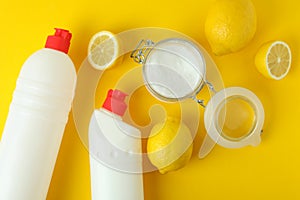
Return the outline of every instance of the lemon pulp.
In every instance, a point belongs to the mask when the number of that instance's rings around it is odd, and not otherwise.
[[[115,61],[117,58],[119,50],[119,45],[117,40],[113,33],[106,31],[102,31],[98,33],[97,33],[91,38],[88,49],[88,60],[90,63],[95,69],[102,70],[112,66],[112,65]]]
[[[282,41],[272,41],[266,43],[261,46],[255,57],[255,63],[256,67],[260,73],[264,75],[265,77],[277,80],[279,80],[283,78],[287,75],[289,71],[291,66],[292,56],[291,51],[287,43],[286,43]]]

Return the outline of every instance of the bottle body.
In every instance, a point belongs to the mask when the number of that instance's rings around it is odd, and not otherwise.
[[[89,133],[90,165],[91,175],[92,199],[95,200],[144,200],[142,168],[141,137],[139,130],[123,122],[120,116],[117,116],[104,109],[94,111],[90,122]]]
[[[28,200],[37,200],[46,199],[48,189],[51,179],[57,156],[63,135],[64,129],[67,122],[76,83],[76,74],[74,66],[67,54],[53,49],[44,48],[36,52],[28,58],[22,67],[13,96],[1,141],[0,162],[0,199],[13,200],[17,199]]]

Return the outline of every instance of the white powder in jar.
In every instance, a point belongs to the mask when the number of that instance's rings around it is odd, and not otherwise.
[[[180,99],[188,97],[194,94],[199,87],[203,80],[205,75],[205,62],[201,54],[199,49],[197,48],[191,43],[185,40],[179,39],[169,39],[157,43],[148,56],[146,62],[144,66],[143,73],[148,88],[150,88],[150,92],[154,93],[155,96],[162,97],[168,99]]]

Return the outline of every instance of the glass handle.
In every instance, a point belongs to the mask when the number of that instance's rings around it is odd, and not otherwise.
[[[191,98],[194,100],[204,108],[206,107],[204,103],[204,100],[200,99],[198,99],[194,96]]]
[[[146,40],[144,40],[144,39],[140,41],[136,47],[132,52],[130,56],[134,61],[140,64],[144,64],[147,56],[154,45],[154,43],[153,41],[148,39]]]
[[[211,83],[206,80],[205,83],[209,88],[211,92],[212,90],[213,94],[216,94],[217,92],[214,87],[212,83]]]
[[[214,87],[212,83],[211,83],[206,80],[204,83],[206,84],[211,92],[213,92],[213,94],[214,96],[217,92]],[[197,99],[196,96],[196,95],[191,98],[194,100],[204,108],[207,106],[204,104],[204,100],[202,99]]]

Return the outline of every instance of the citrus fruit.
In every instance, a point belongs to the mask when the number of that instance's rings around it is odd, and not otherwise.
[[[285,77],[289,71],[290,70],[292,57],[290,48],[289,47],[285,42],[281,41],[272,41],[264,44],[261,47],[257,53],[255,57],[255,64],[259,72],[262,73],[265,77],[270,78],[277,80],[279,80]]]
[[[88,60],[89,62],[95,69],[102,70],[112,66],[116,60],[118,56],[119,50],[119,46],[118,41],[114,34],[108,31],[102,31],[97,33],[91,38],[91,39],[89,43],[88,50]]]
[[[205,23],[205,34],[214,54],[219,55],[223,55],[239,51],[243,48],[250,42],[254,35],[256,31],[256,22],[257,24],[256,14],[254,6],[250,0],[217,0],[212,6],[209,11]]]
[[[152,128],[151,133],[148,139],[147,144],[147,151],[149,159],[153,165],[157,167],[160,173],[164,174],[171,171],[174,171],[186,165],[190,159],[192,154],[193,144],[193,139],[191,135],[190,131],[186,125],[178,120],[173,118],[168,118],[165,123],[160,123],[156,125]]]

